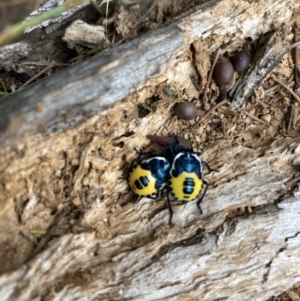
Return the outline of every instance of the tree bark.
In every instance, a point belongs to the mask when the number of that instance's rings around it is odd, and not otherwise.
[[[254,140],[250,145],[236,143],[233,137],[209,141],[201,157],[219,172],[204,175],[210,186],[202,205],[203,215],[199,215],[195,202],[184,204],[172,202],[174,212],[173,225],[168,225],[168,210],[164,196],[158,200],[142,198],[137,203],[125,180],[132,159],[137,156],[133,148],[139,149],[148,144],[147,134],[166,134],[165,125],[171,130],[175,129],[197,142],[208,119],[203,118],[191,125],[183,122],[172,116],[172,109],[177,98],[191,100],[199,95],[189,75],[197,75],[191,59],[190,46],[194,40],[201,38],[203,45],[204,60],[224,43],[235,45],[246,38],[254,38],[273,29],[288,45],[290,37],[283,38],[283,25],[300,6],[296,1],[263,0],[254,2],[225,0],[209,2],[193,14],[157,31],[105,52],[83,63],[76,65],[0,100],[1,121],[0,194],[1,209],[0,214],[0,300],[228,300],[263,300],[292,286],[300,280],[299,265],[299,219],[300,200],[298,192],[300,139],[277,136]],[[138,118],[137,104],[157,95],[161,97],[155,104],[155,111],[142,118]],[[170,87],[178,98],[162,93],[164,87]],[[182,129],[187,126],[189,133]]]

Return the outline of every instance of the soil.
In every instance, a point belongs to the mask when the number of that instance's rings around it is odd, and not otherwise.
[[[110,115],[92,121],[84,129],[79,126],[62,138],[73,140],[77,148],[52,152],[53,157],[38,158],[31,162],[22,162],[23,149],[17,149],[13,155],[14,160],[19,156],[18,167],[11,163],[10,168],[21,168],[24,172],[18,184],[7,188],[12,179],[2,179],[3,190],[17,196],[4,206],[14,207],[17,215],[7,210],[8,214],[4,220],[0,220],[2,232],[1,237],[0,273],[12,271],[30,259],[46,245],[51,239],[63,234],[97,230],[97,235],[108,238],[113,233],[109,233],[108,224],[115,223],[113,213],[107,222],[102,219],[92,220],[88,213],[96,201],[100,216],[102,211],[104,216],[129,202],[133,194],[128,191],[124,178],[129,168],[128,163],[137,155],[133,152],[124,159],[119,156],[128,146],[128,154],[133,147],[145,150],[154,149],[161,151],[162,146],[149,142],[141,131],[133,132],[135,128],[149,124],[148,132],[166,138],[168,130],[177,136],[183,137],[191,142],[194,151],[204,152],[203,159],[213,164],[205,154],[206,148],[218,152],[230,145],[241,145],[251,148],[258,148],[262,142],[269,143],[279,136],[295,136],[299,134],[299,105],[287,90],[272,79],[279,78],[298,95],[300,91],[294,77],[294,52],[286,54],[281,62],[255,91],[255,93],[240,110],[231,110],[226,102],[210,114],[206,113],[219,103],[219,88],[213,80],[209,85],[209,96],[203,101],[203,95],[207,79],[203,74],[208,74],[216,54],[203,51],[209,46],[204,44],[190,49],[182,61],[195,61],[200,47],[202,55],[197,70],[193,75],[196,86],[189,85],[184,89],[162,83],[153,90],[131,96],[110,111]],[[153,0],[130,5],[110,4],[108,19],[113,17],[113,21],[107,28],[108,47],[112,47],[120,41],[126,42],[140,35],[159,28],[183,14],[188,13],[204,1],[187,0],[183,1],[169,0],[158,1],[157,7],[150,10]],[[172,111],[175,103],[189,100],[198,107],[198,115],[193,121],[187,121],[174,117],[166,121],[166,128],[156,129],[154,113],[159,118],[167,111]],[[70,50],[66,43],[59,43],[54,50],[55,57],[40,57],[40,60],[49,62],[53,59],[65,64],[79,54],[74,49]],[[7,91],[12,91],[22,86],[29,79],[2,70],[0,76]],[[12,8],[1,6],[0,11],[4,16],[4,10],[15,9],[14,18],[10,20],[7,13],[4,20],[7,24],[16,22],[16,16],[20,21],[35,4],[24,3]],[[278,297],[273,297],[268,300],[298,300],[300,296],[299,287],[295,287]],[[239,44],[223,48],[223,55],[228,58],[241,49],[244,41]],[[38,204],[29,204],[33,192],[41,197],[44,201]],[[53,67],[35,80],[58,72],[62,67]],[[44,34],[40,29],[30,34],[30,38],[41,39]],[[63,31],[48,34],[47,39],[61,39]],[[106,18],[95,15],[95,19],[90,24],[102,24]],[[45,69],[36,65],[29,66],[35,75]],[[111,195],[109,209],[101,202],[107,195]],[[249,52],[254,56],[256,41],[250,41]],[[112,137],[113,145],[104,144],[107,136]],[[90,49],[81,45],[79,50],[84,53]],[[57,149],[64,144],[62,140],[54,144]],[[14,240],[18,232],[22,232],[22,239]],[[232,85],[240,76],[236,71]],[[123,204],[116,202],[122,194]],[[111,183],[112,176],[119,181]],[[25,35],[18,40],[26,39],[29,35]],[[25,170],[32,165],[33,171]],[[214,177],[209,182],[214,186]],[[124,133],[123,128],[132,129]],[[24,181],[24,175],[31,175]],[[40,229],[49,229],[45,233]],[[52,178],[47,180],[50,173]],[[83,59],[90,57],[84,55]],[[98,157],[103,158],[97,162]],[[2,29],[6,26],[3,22]],[[99,195],[103,196],[98,200]]]

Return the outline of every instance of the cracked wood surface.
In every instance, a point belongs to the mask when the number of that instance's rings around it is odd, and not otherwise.
[[[183,125],[171,114],[175,99],[165,97],[157,102],[155,112],[138,119],[137,104],[154,95],[162,83],[167,82],[178,95],[184,90],[189,93],[186,99],[191,100],[198,94],[190,78],[195,72],[188,50],[192,41],[200,37],[205,40],[206,53],[211,53],[226,41],[253,37],[280,26],[300,4],[293,2],[259,1],[252,5],[246,1],[222,1],[213,8],[209,7],[156,32],[101,54],[84,63],[66,70],[1,100],[1,111],[7,118],[8,127],[1,134],[2,147],[0,161],[1,178],[0,210],[0,300],[219,300],[263,300],[290,287],[299,281],[299,211],[300,201],[298,187],[300,141],[299,137],[256,141],[251,147],[237,146],[229,139],[216,140],[206,147],[201,157],[219,171],[204,175],[211,185],[201,207],[204,213],[201,217],[195,203],[185,204],[173,203],[174,221],[172,226],[168,225],[168,212],[164,198],[156,201],[144,198],[136,202],[124,179],[131,161],[136,155],[133,149],[148,145],[147,134],[155,134],[166,125],[170,130]],[[255,10],[264,11],[268,5],[269,20],[259,14],[249,23],[243,24]],[[200,125],[194,138],[202,134]],[[38,238],[33,233],[43,233]],[[115,106],[108,106],[121,99]]]
[[[84,220],[85,225],[101,224],[95,233],[66,234],[52,241],[45,250],[36,255],[34,259],[12,272],[0,276],[0,294],[2,300],[40,300],[42,295],[47,294],[46,300],[213,300],[221,299],[232,300],[264,300],[269,296],[280,292],[300,280],[299,268],[300,262],[299,216],[300,204],[299,190],[288,195],[288,192],[295,183],[295,177],[299,177],[299,166],[300,138],[282,138],[254,150],[243,147],[232,147],[229,142],[221,155],[214,149],[207,149],[207,153],[212,154],[210,160],[219,171],[206,176],[211,185],[202,206],[204,214],[200,217],[196,203],[173,205],[174,213],[174,225],[168,226],[168,210],[164,201],[156,201],[145,198],[136,203],[130,202],[108,211],[103,208],[103,202],[94,203],[87,211]],[[37,211],[31,207],[25,209],[29,215]],[[95,147],[96,139],[90,143],[89,148]],[[115,191],[122,190],[116,182]],[[86,155],[81,163],[85,165]]]

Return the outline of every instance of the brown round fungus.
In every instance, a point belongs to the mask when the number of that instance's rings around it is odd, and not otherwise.
[[[238,51],[232,58],[232,60],[231,60],[235,70],[240,73],[241,73],[246,70],[249,66],[251,60],[251,56],[250,55],[247,51],[247,44],[245,43],[242,50]]]
[[[226,98],[227,94],[227,87],[231,82],[233,78],[234,73],[234,69],[232,64],[231,63],[228,59],[223,59],[216,63],[216,64],[213,71],[213,77],[215,81],[219,87],[220,91],[220,95],[219,100],[222,100]]]
[[[234,71],[233,66],[230,61],[226,59],[222,59],[222,60],[216,63],[213,73],[213,77],[216,82],[220,87],[223,86],[230,84],[233,78]]]
[[[195,118],[197,114],[197,108],[195,104],[190,102],[181,102],[183,103],[178,103],[175,107],[175,113],[178,117],[183,119],[186,120],[190,120]]]

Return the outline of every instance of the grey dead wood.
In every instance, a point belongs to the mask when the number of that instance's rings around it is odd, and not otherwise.
[[[160,30],[154,34],[142,37],[132,42],[107,51],[85,62],[66,69],[50,78],[43,80],[12,95],[0,99],[0,111],[2,115],[6,116],[7,124],[1,124],[1,128],[8,127],[0,134],[0,139],[2,143],[23,134],[28,131],[33,130],[37,132],[37,128],[46,128],[46,135],[57,130],[62,130],[75,125],[117,101],[124,98],[140,83],[145,81],[158,72],[161,65],[165,64],[173,54],[174,50],[182,46],[184,34],[174,24],[169,27]],[[41,113],[37,109],[38,105],[42,107]]]
[[[164,200],[155,201],[145,198],[136,203],[123,178],[122,158],[132,159],[133,148],[147,143],[145,129],[154,134],[171,117],[169,113],[172,103],[162,101],[155,114],[151,114],[139,121],[122,122],[119,111],[126,111],[129,119],[135,104],[153,94],[154,87],[169,79],[177,81],[172,88],[180,90],[192,84],[187,80],[194,71],[192,64],[180,61],[194,40],[199,38],[209,41],[212,53],[226,41],[250,37],[254,38],[273,29],[280,30],[283,23],[289,20],[300,4],[294,1],[265,0],[255,2],[255,7],[247,1],[210,1],[201,9],[166,27],[80,63],[0,100],[1,124],[1,206],[0,254],[2,272],[9,261],[14,264],[0,275],[0,300],[241,300],[263,300],[288,288],[300,281],[299,226],[300,199],[298,186],[300,138],[277,138],[272,143],[262,141],[251,148],[223,143],[221,153],[218,144],[208,146],[202,157],[220,171],[204,175],[211,185],[201,207],[204,213],[201,217],[195,204],[174,204],[174,225],[168,226],[168,211]],[[64,209],[70,204],[80,207],[81,220],[68,216],[75,231],[55,232],[70,211]],[[31,230],[49,229],[42,244],[35,240]],[[76,168],[72,178],[65,175],[65,170]],[[109,116],[119,118],[108,128]],[[98,154],[106,147],[109,151],[107,157]],[[12,260],[21,251],[25,258]],[[239,15],[235,12],[232,7],[240,8]],[[268,12],[267,23],[264,12]]]
[[[26,30],[26,32],[29,32],[33,30],[38,28],[40,29],[44,29],[47,34],[57,31],[60,29],[73,18],[74,14],[78,13],[78,12],[83,10],[89,3],[89,1],[85,0],[81,0],[83,1],[78,1],[78,6],[71,9],[62,14],[50,19],[43,22]],[[26,20],[30,20],[37,16],[49,11],[50,10],[55,8],[59,5],[67,1],[46,0],[41,4],[39,8],[31,13]]]
[[[237,84],[236,89],[232,89],[230,93],[232,100],[231,104],[231,108],[236,108],[241,107],[253,92],[255,88],[259,86],[267,75],[279,64],[282,59],[283,55],[287,53],[291,45],[292,35],[279,35],[277,31],[269,34],[269,38],[267,40],[258,50],[256,55],[252,61],[249,69],[245,75]]]

